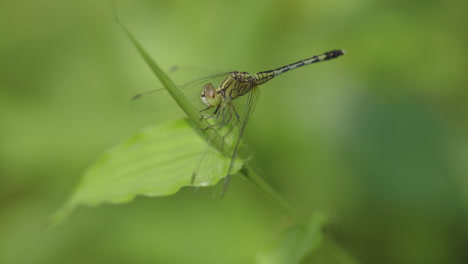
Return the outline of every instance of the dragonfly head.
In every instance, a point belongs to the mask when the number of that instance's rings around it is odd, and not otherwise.
[[[208,108],[216,106],[220,104],[221,102],[221,97],[217,92],[215,88],[212,83],[207,83],[209,84],[205,84],[200,95],[200,99],[204,105],[206,105]]]

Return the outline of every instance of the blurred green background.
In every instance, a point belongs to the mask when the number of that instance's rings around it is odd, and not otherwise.
[[[254,154],[253,164],[278,191],[305,216],[321,210],[329,214],[333,223],[327,231],[339,245],[361,263],[468,263],[468,79],[466,1],[382,1],[304,0],[276,1],[141,0],[137,1],[117,1],[117,8],[124,22],[163,68],[184,65],[213,70],[263,71],[331,50],[345,48],[348,54],[335,60],[298,69],[272,81],[264,87],[245,137]],[[247,183],[235,177],[225,200],[214,197],[212,188],[194,190],[187,187],[175,196],[162,198],[139,198],[128,204],[79,209],[63,224],[47,232],[43,228],[47,217],[64,202],[85,170],[101,152],[146,126],[167,118],[165,112],[140,112],[131,107],[128,101],[135,93],[161,85],[111,18],[108,1],[63,1],[55,0],[27,1],[1,0],[0,8],[0,263],[253,263],[257,252],[269,245],[290,222],[259,193]],[[326,244],[304,261],[310,263],[342,263],[334,250]]]

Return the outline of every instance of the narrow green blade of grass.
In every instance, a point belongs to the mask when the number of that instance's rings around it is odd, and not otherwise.
[[[185,96],[179,88],[158,65],[151,57],[137,40],[126,26],[121,22],[114,5],[111,1],[114,19],[135,47],[152,71],[158,78],[172,97],[188,117],[190,118],[197,128],[206,128],[211,125],[200,113],[190,100],[190,99]],[[231,132],[229,136],[222,136],[214,129],[202,129],[202,131],[206,136],[210,144],[226,155],[231,155],[231,147],[224,147],[227,145],[233,145],[225,142],[234,139],[236,134]],[[240,163],[241,159],[235,159]],[[232,175],[236,172],[232,171]]]
[[[322,230],[327,220],[326,216],[322,214],[315,214],[309,221],[297,223],[282,233],[279,239],[268,249],[262,252],[257,255],[256,263],[261,264],[298,264],[305,256],[318,248],[322,243],[324,236]]]
[[[144,60],[153,72],[161,82],[172,97],[189,118],[200,128],[207,127],[211,125],[203,118],[201,118],[201,114],[199,112],[194,106],[190,100],[186,97],[172,80],[168,76],[158,65],[151,57],[133,35],[130,31],[120,20],[114,6],[112,6],[112,10],[113,14],[115,20],[119,26],[135,47]],[[221,146],[221,138],[215,138],[218,136],[210,134],[215,132],[213,131],[215,130],[209,129],[205,132],[212,138],[214,138],[214,141]]]
[[[196,133],[190,121],[184,119],[161,124],[146,128],[127,140],[108,150],[86,171],[79,184],[68,201],[51,219],[51,224],[56,224],[62,221],[72,210],[81,205],[96,206],[105,203],[123,203],[131,201],[138,195],[151,196],[167,196],[175,193],[184,186],[210,186],[214,185],[223,177],[229,163],[229,159],[208,145],[205,140]],[[237,162],[234,170],[239,171],[242,164]],[[196,173],[194,184],[192,185],[192,176]]]

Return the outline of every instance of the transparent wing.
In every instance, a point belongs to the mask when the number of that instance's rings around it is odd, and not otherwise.
[[[234,137],[235,143],[232,147],[232,152],[228,169],[225,179],[221,196],[223,196],[227,190],[234,165],[238,155],[241,150],[245,150],[245,153],[251,153],[246,149],[246,145],[243,145],[242,140],[247,124],[253,112],[259,97],[260,92],[257,86],[253,86],[248,94],[244,96],[245,98],[240,97],[233,101],[234,105],[240,117],[240,121],[234,129]],[[247,158],[246,154],[242,153],[244,157],[242,158]]]
[[[225,174],[225,180],[221,196],[225,194],[230,182],[230,178],[240,153],[242,161],[246,159],[249,152],[246,146],[241,142],[248,122],[253,111],[259,96],[259,91],[257,86],[250,87],[250,92],[245,95],[228,102],[219,109],[213,109],[206,115],[210,116],[214,116],[214,118],[207,118],[211,125],[208,129],[215,129],[223,138],[225,143],[223,147],[225,151],[223,152],[230,156],[229,164],[225,164],[226,169]],[[194,179],[196,184],[198,181],[198,175]]]
[[[161,87],[161,88],[147,90],[134,95],[131,101],[132,108],[139,111],[152,112],[163,111],[176,106],[176,104],[169,94],[166,89]],[[213,74],[185,82],[178,85],[179,88],[184,94],[194,105],[199,110],[203,109],[203,105],[200,101],[199,96],[204,84],[211,82],[215,85],[222,82],[222,81],[230,72],[223,72],[221,73]]]

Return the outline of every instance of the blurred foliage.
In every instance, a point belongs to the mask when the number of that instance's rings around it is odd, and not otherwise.
[[[261,97],[247,129],[246,140],[255,154],[252,162],[271,184],[305,216],[320,210],[329,213],[331,225],[325,231],[347,252],[362,263],[467,263],[468,239],[468,133],[467,26],[465,1],[307,1],[222,1],[142,0],[116,1],[123,20],[161,66],[186,65],[216,71],[232,70],[259,71],[276,67],[335,48],[345,48],[349,54],[337,60],[305,67],[286,74],[263,87]],[[108,1],[24,1],[2,0],[0,4],[0,200],[0,263],[253,263],[258,252],[272,243],[290,224],[265,198],[249,185],[235,177],[225,200],[213,199],[213,188],[184,189],[177,195],[159,199],[139,198],[127,205],[80,209],[64,224],[47,232],[42,229],[46,217],[63,203],[88,165],[104,150],[133,134],[142,127],[172,118],[168,111],[148,112],[135,111],[128,102],[135,93],[160,86],[157,80],[111,18]],[[305,260],[311,263],[342,263],[334,246],[327,243]]]
[[[327,217],[323,214],[317,213],[311,219],[296,224],[284,231],[280,238],[275,243],[272,247],[262,252],[257,255],[257,263],[262,264],[273,264],[300,263],[308,253],[313,252],[322,244],[323,238],[323,228],[326,224]]]

